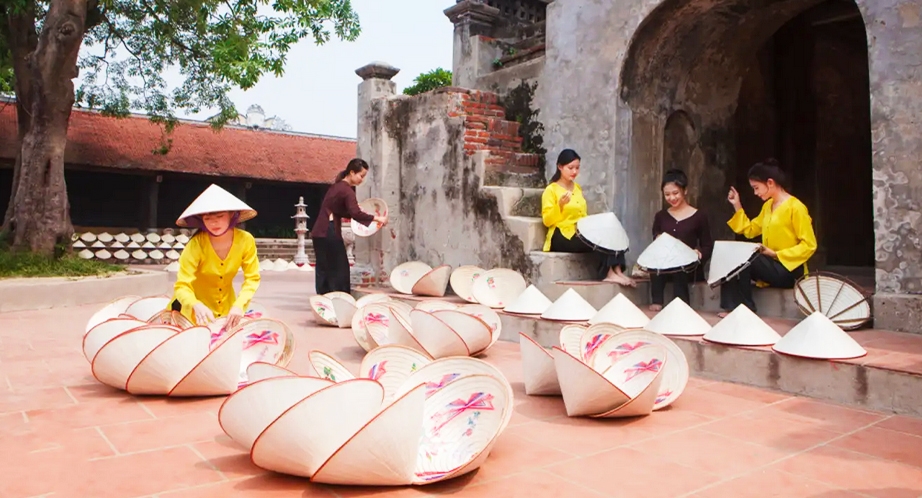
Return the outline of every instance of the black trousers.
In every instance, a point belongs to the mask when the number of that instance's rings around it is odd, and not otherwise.
[[[350,270],[345,244],[342,238],[334,236],[331,227],[327,237],[312,238],[315,255],[315,290],[318,295],[336,291],[351,293]]]
[[[624,252],[620,252],[616,254],[612,254],[596,251],[575,235],[569,240],[561,234],[559,230],[555,228],[551,239],[550,252],[581,253],[586,253],[595,252],[599,257],[599,262],[597,270],[598,278],[603,279],[607,276],[609,269],[620,268],[625,272],[626,266]]]
[[[690,284],[703,279],[703,274],[702,265],[699,265],[689,272],[678,272],[666,274],[649,273],[651,285],[651,296],[652,304],[664,305],[665,299],[665,289],[668,282],[672,282],[673,286],[673,293],[675,297],[683,300],[686,304],[690,304]]]
[[[804,267],[800,266],[793,271],[788,271],[778,260],[759,254],[749,266],[732,279],[727,281],[721,285],[721,308],[726,311],[732,311],[742,303],[754,312],[758,312],[752,296],[752,280],[767,282],[770,287],[789,289],[793,288],[797,280],[804,275]]]

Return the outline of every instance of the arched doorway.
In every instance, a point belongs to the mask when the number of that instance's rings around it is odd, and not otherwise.
[[[697,193],[694,201],[709,213],[715,237],[733,237],[725,223],[732,213],[725,195],[731,184],[743,194],[745,208],[752,217],[762,203],[752,195],[745,175],[750,165],[768,156],[777,157],[788,172],[792,192],[810,207],[821,248],[811,263],[854,276],[873,286],[874,247],[871,123],[867,38],[861,14],[853,0],[728,0],[717,3],[706,0],[665,0],[641,25],[634,37],[621,74],[621,97],[631,110],[633,119],[657,123],[662,131],[661,171],[678,165],[687,171]]]

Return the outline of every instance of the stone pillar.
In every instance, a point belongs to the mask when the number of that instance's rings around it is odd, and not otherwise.
[[[359,200],[374,197],[383,199],[388,205],[389,224],[372,237],[356,237],[354,249],[355,265],[352,272],[362,274],[362,283],[385,283],[390,269],[384,262],[384,254],[391,254],[392,258],[398,254],[400,215],[400,170],[399,151],[395,139],[387,134],[385,119],[388,100],[396,95],[396,84],[391,80],[400,70],[383,62],[374,62],[356,70],[356,74],[364,80],[358,85],[357,119],[357,156],[369,162],[370,170],[364,182],[356,190]]]
[[[478,78],[493,71],[493,60],[501,55],[501,50],[492,41],[504,23],[500,9],[485,4],[482,0],[458,0],[456,5],[445,10],[445,14],[454,25],[453,58],[453,86],[468,88],[476,88]]]
[[[869,43],[869,56],[873,157],[873,176],[876,246],[876,294],[874,298],[874,324],[876,328],[922,333],[922,215],[919,199],[922,192],[922,170],[919,166],[919,159],[922,155],[922,129],[919,125],[918,118],[922,112],[922,22],[920,18],[922,7],[918,1],[904,2],[897,0],[865,1],[858,0],[866,24]]]

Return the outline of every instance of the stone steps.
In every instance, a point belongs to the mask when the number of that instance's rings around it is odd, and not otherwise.
[[[549,299],[554,300],[564,293],[568,288],[572,288],[598,310],[619,293],[622,293],[638,306],[645,307],[651,303],[649,281],[639,281],[636,288],[624,287],[614,283],[596,281],[592,271],[595,267],[595,256],[590,254],[549,253],[534,251],[529,255],[535,267],[535,272],[527,277],[530,282],[535,284]],[[753,295],[760,316],[800,320],[803,316],[795,304],[793,291],[789,289],[763,288],[754,288]],[[692,284],[690,291],[691,305],[696,310],[715,313],[720,311],[720,287],[712,289],[705,283]],[[672,285],[667,285],[665,296],[666,304],[672,299]]]

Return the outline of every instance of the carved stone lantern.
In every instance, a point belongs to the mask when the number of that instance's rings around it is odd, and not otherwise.
[[[305,213],[306,204],[303,203],[303,196],[299,198],[299,203],[295,205],[296,209],[296,213],[293,217],[295,220],[295,231],[297,235],[297,252],[293,259],[296,266],[301,267],[309,262],[305,249],[307,228],[307,221],[310,217]]]

